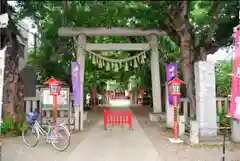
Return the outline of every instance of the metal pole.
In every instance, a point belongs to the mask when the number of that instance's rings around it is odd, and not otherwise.
[[[226,144],[225,146],[226,142],[226,129],[224,129],[223,140],[222,154],[222,161],[225,161],[225,148]]]

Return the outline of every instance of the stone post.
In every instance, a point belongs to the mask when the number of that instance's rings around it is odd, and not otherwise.
[[[231,139],[233,142],[240,143],[240,121],[238,120],[232,119],[231,122]]]
[[[152,84],[152,88],[153,106],[153,113],[161,113],[162,111],[161,100],[162,102],[161,95],[161,87],[160,78],[159,63],[159,59],[158,44],[158,40],[157,35],[149,35],[148,38],[149,43],[151,47],[151,72]]]
[[[198,144],[199,142],[199,125],[198,121],[190,121],[190,138],[189,139],[191,144]]]
[[[202,61],[195,63],[195,79],[196,99],[196,110],[197,120],[199,123],[200,136],[216,136],[217,134],[217,123],[216,102],[215,75],[215,71],[214,64],[211,62]]]
[[[179,129],[179,136],[183,136],[185,132],[185,118],[182,114],[181,116],[180,114],[179,119],[178,125]]]
[[[83,34],[79,34],[77,43],[77,60],[80,64],[80,107],[76,107],[75,110],[75,130],[79,131],[78,130],[80,129],[80,131],[83,131],[84,113],[84,80],[85,62],[85,49],[83,48],[86,44],[86,36]],[[80,122],[80,126],[79,124]]]

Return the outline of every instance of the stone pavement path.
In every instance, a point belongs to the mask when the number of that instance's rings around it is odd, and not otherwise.
[[[125,161],[160,161],[159,156],[155,148],[148,138],[148,137],[140,126],[138,122],[134,116],[133,121],[133,131],[129,131],[126,125],[124,128],[117,126],[113,127],[113,129],[108,131],[104,131],[103,128],[102,121],[99,121],[91,130],[88,135],[69,155],[66,159],[66,161]]]
[[[4,138],[3,140],[2,155],[2,161],[65,161],[67,156],[80,144],[82,140],[86,137],[87,133],[83,132],[84,133],[75,133],[73,134],[71,139],[74,140],[66,151],[62,152],[59,152],[54,149],[51,144],[47,144],[42,138],[39,143],[36,147],[33,148],[25,146],[23,142],[21,137],[8,138]]]
[[[67,156],[83,141],[88,134],[89,130],[90,129],[94,126],[99,119],[100,119],[98,115],[93,114],[89,114],[89,117],[87,121],[86,120],[85,128],[84,132],[77,132],[72,134],[71,137],[71,143],[69,147],[66,151],[62,152],[59,152],[54,149],[51,144],[47,144],[43,138],[42,136],[39,143],[36,147],[33,148],[25,146],[24,142],[22,141],[22,137],[3,138],[1,139],[3,143],[2,152],[2,161],[54,161],[65,161]]]

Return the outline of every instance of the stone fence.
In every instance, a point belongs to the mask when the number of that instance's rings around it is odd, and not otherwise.
[[[38,94],[37,97],[25,97],[25,108],[26,112],[29,112],[35,110],[40,111],[40,97]],[[191,109],[190,110],[190,105],[188,99],[186,98],[181,98],[180,101],[181,102],[180,109],[181,114],[184,115],[186,121],[190,118],[194,116],[194,115]],[[73,107],[72,108],[60,110],[58,113],[59,120],[61,118],[67,118],[69,113],[71,118],[72,117],[74,116],[73,99],[73,97],[70,97],[71,99],[69,107]],[[228,106],[229,102],[228,98],[221,97],[217,97],[219,98],[216,98],[216,102],[217,110],[223,110],[223,108],[226,112],[228,110]],[[42,111],[42,117],[52,117],[52,110],[48,110],[46,111]],[[101,102],[99,102],[99,106],[101,106]]]

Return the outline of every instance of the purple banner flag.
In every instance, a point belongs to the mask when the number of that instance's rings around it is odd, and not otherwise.
[[[177,65],[176,63],[169,63],[171,64],[166,64],[166,78],[167,82],[171,80],[173,79],[171,78],[178,76],[178,72]],[[168,94],[169,100],[169,104],[173,105],[174,101],[173,103],[173,98],[170,93],[170,89],[168,86]],[[180,101],[180,95],[177,99],[177,102],[179,105]]]
[[[80,63],[78,62],[72,62],[71,67],[72,83],[72,91],[74,92],[72,92],[74,99],[74,106],[80,106]]]

